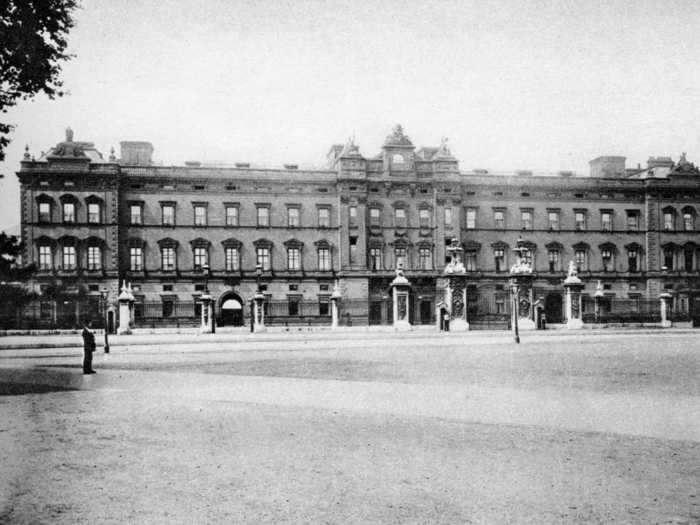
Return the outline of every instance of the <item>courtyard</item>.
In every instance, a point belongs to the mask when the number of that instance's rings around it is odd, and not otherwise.
[[[79,335],[64,345],[0,350],[0,523],[699,523],[700,517],[700,349],[695,332],[653,331],[623,333],[527,333],[517,346],[506,333],[466,334],[351,332],[336,334],[265,334],[227,339],[225,335],[186,340],[174,335],[113,346],[111,354],[95,353],[96,376],[81,375]]]

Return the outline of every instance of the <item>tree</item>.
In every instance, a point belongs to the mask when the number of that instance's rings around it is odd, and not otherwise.
[[[62,82],[59,77],[63,63],[73,56],[66,53],[68,32],[74,25],[72,14],[78,6],[78,0],[3,0],[0,4],[0,113],[7,113],[8,108],[15,106],[18,101],[29,99],[42,92],[52,99],[63,95]],[[10,142],[9,135],[14,126],[5,122],[0,122],[0,161],[4,160],[5,156],[4,150]]]
[[[34,272],[35,268],[33,264],[26,266],[18,266],[18,259],[24,247],[24,243],[20,242],[16,236],[12,235],[8,235],[4,232],[0,232],[0,283],[21,281],[25,280]]]

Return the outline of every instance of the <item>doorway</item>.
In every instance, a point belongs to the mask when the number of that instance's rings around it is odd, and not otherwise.
[[[433,321],[432,317],[432,313],[433,309],[431,301],[421,300],[420,305],[420,324],[431,324]]]
[[[545,314],[547,323],[561,323],[563,315],[562,309],[563,303],[562,295],[558,293],[549,293],[545,299]]]
[[[220,309],[221,313],[221,326],[243,326],[243,303],[238,295],[232,294],[222,301]]]

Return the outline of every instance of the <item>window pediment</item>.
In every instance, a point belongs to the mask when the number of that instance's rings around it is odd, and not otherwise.
[[[190,241],[192,248],[209,248],[211,243],[208,239],[201,238],[197,238],[195,239]]]
[[[580,242],[576,243],[572,246],[575,251],[586,251],[590,250],[590,245],[584,242]]]
[[[242,246],[242,242],[234,238],[229,238],[224,240],[220,243],[226,248],[235,248],[240,249]]]
[[[96,195],[92,194],[85,198],[85,202],[88,204],[100,204],[100,205],[104,203],[104,200],[100,197]]]
[[[253,245],[257,248],[272,248],[273,244],[273,242],[267,239],[263,238],[253,241]]]
[[[283,245],[288,248],[299,248],[299,249],[303,248],[304,243],[300,241],[297,239],[293,238],[284,242]]]
[[[105,239],[95,236],[91,236],[84,240],[84,244],[87,246],[99,246],[101,247],[106,245],[106,243]]]
[[[35,239],[35,244],[41,246],[47,246],[55,247],[56,243],[56,240],[50,237],[43,235]]]
[[[560,242],[554,241],[552,241],[544,245],[547,250],[554,251],[563,251],[564,247],[563,246]]]
[[[462,243],[462,246],[465,251],[478,251],[480,250],[482,245],[479,242],[471,240],[467,240]]]
[[[127,240],[126,245],[130,248],[139,248],[137,247],[143,248],[146,244],[144,239],[136,237],[132,237],[128,239]]]
[[[609,251],[613,253],[617,253],[617,249],[616,245],[610,242],[606,242],[599,245],[599,250],[603,251],[604,250]]]
[[[180,243],[176,240],[168,237],[158,240],[157,243],[160,248],[177,248],[179,244]]]

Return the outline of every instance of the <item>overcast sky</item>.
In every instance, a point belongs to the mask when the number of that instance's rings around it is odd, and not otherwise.
[[[675,159],[685,150],[690,161],[700,161],[700,3],[695,0],[553,1],[338,2],[201,0],[85,0],[69,42],[75,58],[65,66],[63,77],[70,95],[54,102],[41,97],[14,108],[7,117],[17,125],[5,164],[0,162],[2,200],[0,229],[19,224],[19,191],[15,174],[26,143],[35,156],[59,142],[70,124],[77,140],[93,141],[105,156],[122,140],[145,140],[153,142],[156,162],[181,165],[185,160],[232,163],[240,160],[274,167],[288,162],[321,167],[328,148],[354,134],[364,156],[374,156],[394,124],[401,123],[416,146],[436,146],[445,135],[463,170],[475,168],[588,171],[588,160],[600,155],[625,155],[631,167],[653,155],[670,155]]]

